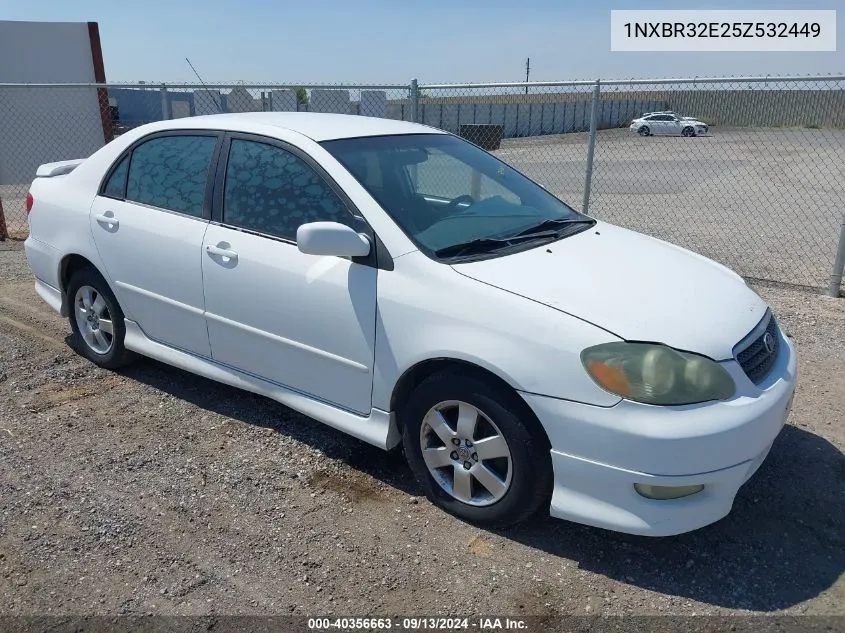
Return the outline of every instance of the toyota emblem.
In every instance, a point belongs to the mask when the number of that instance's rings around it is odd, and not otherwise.
[[[776,342],[774,336],[769,332],[765,332],[763,339],[763,343],[765,350],[770,354],[774,354],[776,347]]]

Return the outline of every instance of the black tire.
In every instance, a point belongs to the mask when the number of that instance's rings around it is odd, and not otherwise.
[[[695,132],[694,128],[687,126],[689,127],[685,127],[682,131],[682,135],[686,137],[691,137],[695,136]]]
[[[67,285],[66,292],[68,307],[68,316],[72,332],[72,344],[84,357],[100,367],[113,370],[122,367],[135,359],[136,355],[124,348],[125,329],[124,316],[119,304],[106,281],[99,272],[87,266],[73,273]],[[87,341],[80,331],[80,327],[77,321],[76,304],[77,291],[84,286],[92,287],[103,300],[110,316],[113,329],[110,348],[104,353],[99,352]]]
[[[553,485],[553,473],[548,441],[526,404],[514,393],[505,390],[478,376],[450,371],[433,375],[421,383],[413,392],[400,414],[403,428],[403,445],[407,461],[429,500],[449,513],[468,521],[489,527],[504,528],[518,523],[535,514],[544,505],[547,510]],[[422,455],[421,432],[424,418],[435,405],[449,401],[460,401],[471,405],[480,411],[496,425],[504,438],[510,453],[510,485],[501,498],[490,505],[477,506],[462,502],[450,494],[434,479]],[[474,483],[472,489],[479,490],[479,483]]]
[[[651,134],[650,129],[648,126],[641,126],[638,130],[638,134],[643,137],[648,136]]]

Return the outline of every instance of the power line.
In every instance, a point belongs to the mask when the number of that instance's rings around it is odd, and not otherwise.
[[[205,83],[193,65],[186,56],[186,61],[189,65],[205,89],[207,93],[211,96],[218,110],[218,113],[223,113],[222,105],[214,95],[214,93],[207,88]]]

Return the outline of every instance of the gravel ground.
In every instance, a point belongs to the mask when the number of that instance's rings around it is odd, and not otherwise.
[[[67,614],[297,614],[370,615],[486,613],[551,616],[562,614],[723,614],[748,612],[845,615],[845,458],[845,302],[781,288],[758,287],[799,347],[800,381],[793,413],[767,461],[739,494],[732,515],[710,527],[675,538],[646,539],[544,518],[507,533],[481,530],[443,513],[423,499],[400,455],[383,453],[266,400],[145,359],[117,373],[100,370],[76,355],[67,342],[69,326],[36,297],[19,243],[0,243],[0,600],[0,615]]]

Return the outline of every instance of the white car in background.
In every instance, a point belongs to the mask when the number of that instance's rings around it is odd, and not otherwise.
[[[384,450],[401,445],[420,486],[434,503],[459,517],[486,525],[511,525],[542,510],[560,518],[629,533],[658,536],[691,531],[728,515],[737,492],[761,464],[789,414],[796,378],[795,350],[764,301],[728,268],[680,248],[581,214],[505,163],[459,137],[419,124],[357,116],[301,113],[218,114],[154,123],[130,130],[86,159],[41,165],[27,200],[30,234],[24,245],[38,294],[70,322],[75,347],[96,365],[114,370],[141,354],[223,383],[261,394]]]
[[[690,137],[707,134],[708,130],[708,125],[692,117],[683,117],[671,111],[647,113],[631,122],[629,129],[641,136],[662,135]]]

